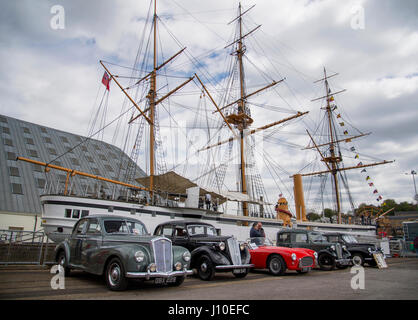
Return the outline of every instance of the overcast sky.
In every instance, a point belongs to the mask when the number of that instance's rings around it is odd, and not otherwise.
[[[246,40],[248,58],[276,81],[286,77],[286,83],[278,86],[279,101],[272,101],[268,91],[265,102],[290,110],[311,111],[308,115],[294,127],[288,126],[276,137],[299,146],[306,146],[309,142],[304,129],[314,130],[323,113],[321,103],[309,101],[324,94],[323,87],[312,82],[323,77],[324,65],[330,74],[338,72],[339,76],[330,79],[331,88],[335,91],[348,89],[334,98],[351,134],[358,132],[348,124],[363,132],[373,134],[352,144],[361,155],[360,161],[371,163],[371,159],[396,161],[391,164],[367,170],[382,198],[393,198],[399,201],[411,201],[414,194],[412,177],[404,174],[418,169],[418,2],[414,0],[366,0],[362,1],[320,0],[254,0],[242,2],[244,10],[256,5],[246,16],[246,30],[262,23],[262,27]],[[99,59],[128,66],[133,64],[150,4],[149,0],[53,0],[5,0],[0,2],[0,114],[82,135],[87,135],[91,114],[104,87],[100,83],[103,72]],[[204,57],[202,63],[213,78],[221,81],[224,70],[222,62],[230,52],[222,48],[231,42],[233,29],[228,23],[236,16],[238,1],[162,0],[158,2],[158,14],[162,22],[181,42],[195,58],[216,48],[213,55]],[[312,151],[302,151],[285,143],[275,145],[265,145],[286,173],[298,173],[314,156]],[[351,190],[357,204],[364,202],[376,204],[376,197],[362,174],[358,171],[349,174]],[[283,173],[283,185],[280,190],[264,168],[262,174],[272,202],[282,192],[290,198],[292,185],[290,177]],[[256,127],[276,120],[271,118],[271,113],[255,109],[253,113]],[[112,83],[110,105],[115,106],[113,116],[117,115],[121,108],[115,102],[123,96]],[[249,88],[263,85],[249,66],[246,72]],[[62,29],[55,29],[58,11],[50,11],[56,5],[62,6],[65,23]],[[174,43],[168,41],[166,58],[180,50]],[[264,61],[259,55],[260,51],[270,58]],[[285,113],[277,115],[277,120],[290,115]],[[316,169],[326,169],[321,163]],[[307,203],[308,207],[316,209],[315,205]],[[163,27],[159,27],[164,41]]]

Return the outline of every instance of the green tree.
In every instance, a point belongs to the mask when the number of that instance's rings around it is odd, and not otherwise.
[[[321,217],[320,215],[314,212],[311,212],[307,214],[307,217],[309,221],[316,221],[320,219]]]

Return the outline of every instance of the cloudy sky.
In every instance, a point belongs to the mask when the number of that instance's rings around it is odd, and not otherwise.
[[[382,198],[393,198],[399,201],[411,201],[414,193],[412,177],[404,174],[418,168],[418,107],[418,2],[414,0],[347,0],[241,0],[244,10],[256,5],[245,17],[247,31],[262,23],[262,28],[246,39],[248,66],[246,70],[248,92],[275,80],[286,79],[284,83],[267,92],[267,97],[258,102],[277,107],[283,113],[269,112],[264,109],[252,109],[255,127],[287,117],[297,110],[311,112],[306,117],[276,134],[277,144],[263,144],[283,170],[280,182],[265,168],[261,168],[265,186],[273,200],[280,192],[291,198],[292,183],[288,175],[298,172],[315,158],[314,152],[299,150],[310,142],[305,130],[314,131],[323,115],[322,104],[311,100],[324,94],[324,87],[312,82],[323,77],[324,65],[330,74],[340,73],[329,81],[333,91],[348,90],[334,98],[351,134],[368,131],[373,134],[353,143],[365,164],[376,160],[395,160],[395,163],[367,170]],[[99,63],[100,59],[124,66],[132,66],[143,34],[145,21],[150,5],[149,0],[52,0],[6,0],[0,2],[0,114],[82,135],[88,134],[90,120],[104,89],[100,82],[104,70]],[[162,0],[158,2],[158,12],[161,22],[161,37],[167,59],[186,45],[189,56],[202,57],[201,67],[205,68],[211,89],[221,85],[230,49],[223,49],[232,39],[234,27],[226,24],[236,16],[238,1]],[[361,174],[357,171],[349,174],[351,190],[357,204],[364,202],[376,204],[376,197]],[[118,116],[122,95],[113,83],[108,105],[112,108],[108,120]],[[177,43],[167,33],[168,29],[181,43]],[[182,70],[183,74],[193,73],[189,66]],[[254,68],[270,76],[257,76]],[[307,203],[308,208],[318,209],[316,205]],[[313,200],[315,192],[307,198]],[[319,164],[316,169],[326,169]],[[214,94],[219,103],[220,95]],[[273,100],[273,93],[280,98]],[[63,28],[56,29],[58,22]]]

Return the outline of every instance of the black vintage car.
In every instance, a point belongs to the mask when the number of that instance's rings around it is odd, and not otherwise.
[[[56,261],[64,268],[65,276],[69,275],[72,269],[82,270],[97,275],[104,275],[109,290],[124,290],[127,286],[129,279],[141,279],[148,280],[152,279],[159,284],[167,284],[180,285],[188,275],[193,273],[189,268],[191,256],[186,248],[172,245],[171,240],[164,237],[157,237],[149,235],[144,224],[136,219],[104,215],[83,217],[76,223],[70,236],[56,247],[55,252]]]
[[[352,262],[350,253],[345,246],[337,242],[330,242],[319,232],[300,229],[283,229],[277,233],[277,241],[276,245],[279,246],[297,248],[307,248],[316,251],[318,255],[317,261],[321,270],[331,270],[336,267],[340,269],[348,267]]]
[[[354,264],[364,266],[365,262],[370,266],[376,266],[377,264],[374,258],[374,254],[381,255],[384,260],[384,255],[382,250],[373,244],[367,243],[359,243],[353,235],[340,233],[324,233],[324,236],[331,242],[338,242],[347,247],[351,254],[352,258]]]
[[[212,280],[216,272],[232,272],[236,278],[244,278],[248,273],[249,269],[254,266],[250,263],[250,254],[246,243],[239,243],[233,236],[219,236],[214,226],[210,224],[196,221],[171,221],[158,225],[155,230],[154,235],[164,236],[172,240],[173,244],[185,247],[191,252],[191,268],[195,268],[200,279],[205,280]]]

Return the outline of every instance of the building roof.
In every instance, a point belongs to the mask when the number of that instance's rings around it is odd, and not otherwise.
[[[118,180],[133,184],[137,184],[133,178],[146,175],[121,149],[105,142],[92,139],[66,132],[9,117],[4,115],[0,115],[0,212],[41,213],[39,195],[45,192],[50,193],[63,192],[66,178],[65,172],[50,169],[50,173],[45,173],[42,166],[15,160],[19,156],[57,165],[102,176],[109,179]],[[73,194],[81,195],[102,192],[107,195],[112,194],[118,195],[123,189],[119,186],[114,190],[116,185],[82,177],[74,176],[68,190]]]

